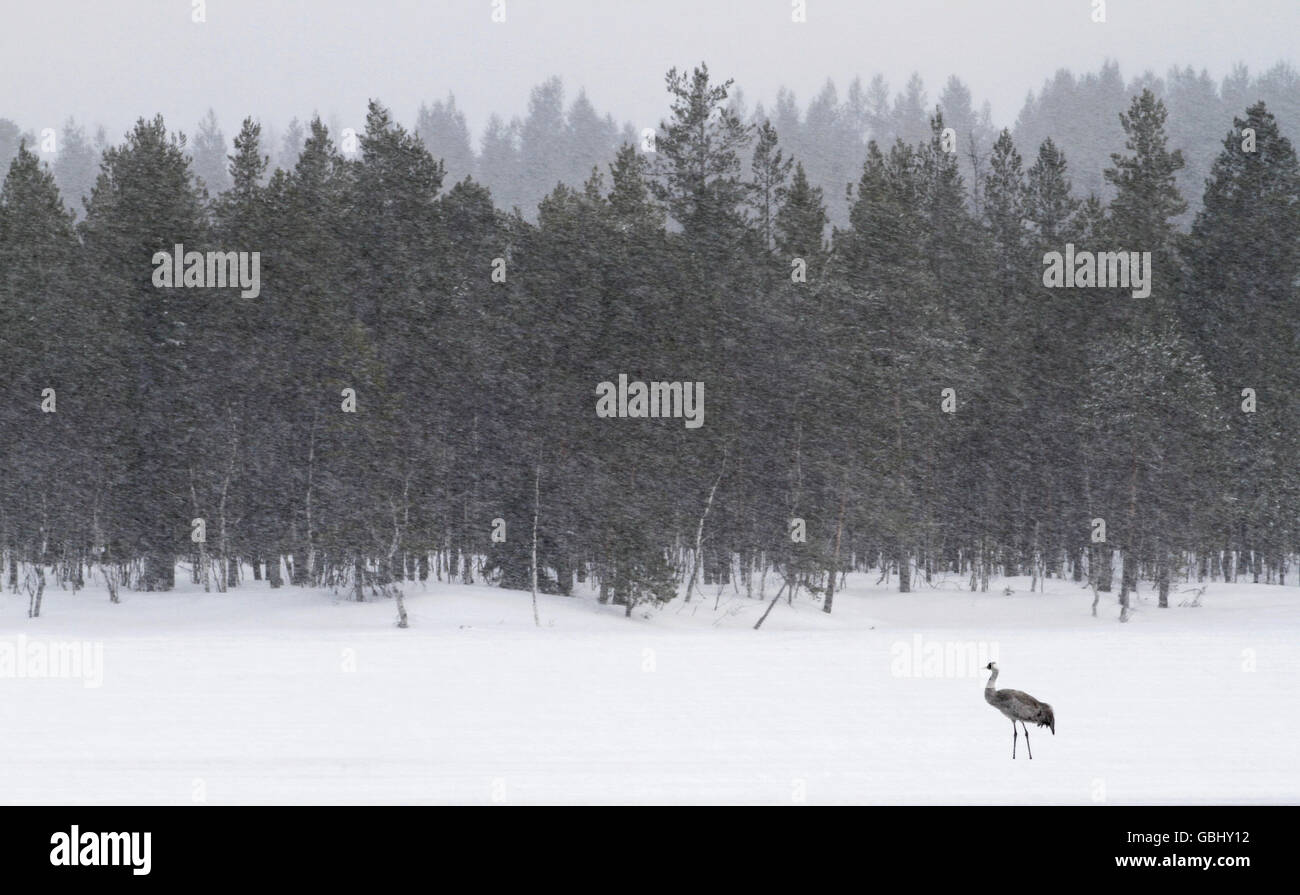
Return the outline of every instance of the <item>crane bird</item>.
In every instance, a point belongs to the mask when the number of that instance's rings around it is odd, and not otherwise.
[[[990,662],[986,667],[992,674],[985,688],[985,700],[1013,722],[1013,760],[1015,756],[1018,733],[1015,725],[1018,720],[1025,732],[1027,748],[1032,761],[1032,751],[1029,747],[1029,735],[1025,722],[1035,723],[1038,727],[1049,727],[1054,735],[1055,731],[1055,721],[1052,707],[1021,691],[1012,689],[995,689],[994,685],[997,679],[999,671],[996,663]]]

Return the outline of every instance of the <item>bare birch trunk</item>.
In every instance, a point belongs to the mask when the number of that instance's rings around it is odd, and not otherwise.
[[[823,605],[823,611],[828,614],[832,612],[832,606],[835,588],[835,578],[841,546],[842,527],[846,508],[846,499],[842,494],[835,536],[835,543],[831,568],[829,572],[826,595]]]
[[[706,504],[698,523],[694,549],[691,576],[685,592],[684,602],[689,603],[700,570],[702,559],[702,534],[704,525],[712,505],[717,488],[725,472],[726,458],[726,453],[724,452],[722,467],[709,493]]]

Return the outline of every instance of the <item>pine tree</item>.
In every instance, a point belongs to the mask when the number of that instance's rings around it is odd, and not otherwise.
[[[1265,561],[1273,569],[1282,569],[1284,554],[1295,547],[1296,527],[1287,509],[1300,495],[1300,442],[1289,422],[1300,409],[1300,378],[1292,357],[1300,332],[1294,319],[1300,273],[1300,170],[1292,143],[1280,134],[1276,121],[1263,103],[1256,103],[1233,123],[1207,182],[1202,209],[1181,249],[1188,274],[1179,304],[1180,317],[1210,366],[1219,389],[1218,406],[1226,408],[1230,431],[1225,449],[1230,465],[1225,478],[1233,510],[1216,545],[1207,536],[1200,548],[1205,552],[1227,544],[1251,559],[1256,579]]]
[[[828,220],[821,188],[811,186],[800,162],[796,167],[790,188],[782,193],[783,202],[774,218],[775,241],[779,254],[786,260],[796,257],[802,257],[808,262],[810,269],[816,271],[825,252],[825,233]]]
[[[80,412],[99,396],[84,384],[90,380],[84,367],[85,311],[77,285],[78,249],[70,214],[64,207],[53,177],[22,142],[0,189],[0,452],[6,459],[0,472],[0,541],[14,559],[29,562],[32,575],[29,615],[39,615],[41,595],[46,583],[44,565],[60,555],[86,559],[82,548],[90,534],[81,493],[94,461],[83,436],[85,421]]]
[[[340,392],[343,387],[356,388],[336,349],[350,330],[353,310],[348,294],[339,290],[353,264],[346,219],[352,180],[351,168],[335,147],[324,124],[317,118],[310,123],[309,133],[292,173],[274,177],[267,190],[278,224],[269,235],[266,255],[275,262],[276,329],[265,337],[260,380],[269,382],[264,408],[266,417],[277,422],[264,437],[281,461],[276,467],[280,501],[287,505],[287,518],[282,517],[282,531],[293,546],[292,582],[301,585],[325,581],[323,549],[327,542],[326,520],[331,509],[324,486],[330,461],[327,423],[340,413]]]
[[[518,203],[526,214],[531,217],[540,199],[549,193],[556,184],[564,181],[569,170],[569,138],[564,111],[564,90],[560,78],[552,77],[533,88],[530,94],[527,113],[519,127],[519,157],[526,162],[520,166],[518,182],[522,201]],[[581,169],[584,173],[590,170],[592,162],[585,162]]]
[[[97,175],[99,155],[86,136],[84,128],[78,126],[71,117],[65,124],[62,133],[59,152],[53,167],[54,175],[65,203],[71,208],[78,217],[84,212],[84,203],[89,196]]]
[[[750,204],[754,211],[757,226],[765,248],[772,248],[775,244],[774,226],[777,209],[782,208],[787,190],[785,185],[794,159],[785,157],[778,143],[778,136],[770,121],[766,121],[757,128],[757,140],[751,164]]]
[[[214,111],[210,108],[200,123],[193,145],[193,169],[195,174],[206,188],[210,197],[216,197],[230,187],[230,179],[227,169],[227,148],[224,136],[218,124]]]
[[[1115,237],[1123,241],[1125,249],[1141,251],[1168,251],[1172,245],[1176,227],[1175,219],[1186,211],[1187,204],[1177,189],[1176,174],[1185,165],[1181,149],[1168,150],[1165,128],[1168,111],[1150,90],[1144,90],[1141,95],[1134,98],[1128,111],[1119,115],[1126,137],[1126,147],[1132,155],[1112,153],[1111,158],[1114,166],[1104,171],[1107,181],[1116,188],[1116,197],[1110,204],[1109,213]]]
[[[565,153],[566,163],[562,173],[562,182],[576,187],[585,182],[593,168],[607,163],[617,148],[617,129],[611,116],[600,117],[583,89],[578,95],[570,105],[565,118]]]
[[[23,132],[15,122],[5,118],[0,118],[0,171],[8,172],[12,162],[18,154],[21,145],[36,146],[35,136],[30,132]]]
[[[454,95],[449,93],[445,101],[439,100],[430,105],[421,104],[414,132],[424,144],[433,158],[442,162],[445,172],[445,182],[449,184],[458,182],[474,174],[476,162],[471,144],[470,132],[463,113],[457,106]]]
[[[1049,137],[1040,145],[1037,157],[1027,176],[1026,215],[1036,229],[1038,245],[1046,247],[1057,246],[1064,241],[1063,237],[1080,204],[1072,195],[1072,188],[1066,158]]]
[[[293,171],[303,148],[306,138],[306,132],[296,116],[290,122],[283,136],[279,152],[274,166],[287,172]]]
[[[1222,423],[1211,410],[1212,394],[1203,361],[1179,329],[1172,307],[1179,286],[1174,244],[1175,218],[1187,208],[1176,187],[1175,173],[1184,165],[1180,151],[1167,149],[1166,109],[1150,90],[1144,90],[1120,117],[1130,155],[1112,154],[1113,167],[1104,172],[1117,191],[1104,228],[1114,250],[1151,252],[1151,296],[1138,302],[1122,290],[1104,290],[1095,306],[1100,321],[1092,347],[1097,360],[1089,377],[1096,429],[1088,448],[1091,464],[1111,470],[1108,487],[1098,480],[1095,490],[1109,487],[1107,531],[1122,547],[1121,616],[1126,620],[1130,593],[1135,587],[1141,566],[1148,565],[1160,584],[1160,606],[1167,606],[1170,576],[1185,542],[1185,528],[1177,513],[1188,515],[1186,479],[1206,482],[1205,470],[1216,468],[1207,458]]]
[[[686,229],[690,238],[704,239],[707,234],[736,230],[741,224],[740,211],[748,189],[740,178],[741,154],[751,140],[751,128],[740,121],[724,103],[734,81],[729,80],[716,85],[711,82],[707,65],[701,63],[689,77],[673,67],[666,76],[667,89],[673,98],[671,119],[661,124],[657,141],[656,196],[666,203],[674,219]]]
[[[199,411],[193,403],[201,370],[202,327],[196,326],[206,306],[203,290],[157,288],[151,283],[156,253],[171,254],[178,243],[193,252],[206,248],[208,233],[198,191],[182,137],[168,134],[161,116],[151,121],[139,120],[122,146],[108,148],[81,227],[88,269],[95,272],[87,288],[98,312],[93,327],[99,342],[90,347],[103,403],[85,423],[99,441],[106,468],[105,516],[112,519],[126,555],[143,557],[142,590],[171,589],[176,555],[181,554],[190,516],[186,441]]]
[[[1225,428],[1204,363],[1172,325],[1157,329],[1144,326],[1097,347],[1088,376],[1091,388],[1082,408],[1093,479],[1092,497],[1097,516],[1105,520],[1108,541],[1117,541],[1124,553],[1120,600],[1122,622],[1127,620],[1140,565],[1147,563],[1158,586],[1159,606],[1167,607],[1172,578],[1178,571],[1179,557],[1203,543],[1200,534],[1213,514],[1218,483],[1203,471],[1215,469]]]
[[[483,135],[477,169],[479,180],[490,189],[501,207],[507,211],[527,204],[527,187],[521,175],[518,140],[520,124],[516,119],[508,124],[494,114],[489,119]]]
[[[851,313],[862,318],[855,331],[871,364],[857,379],[872,383],[862,409],[873,423],[859,426],[863,464],[877,479],[861,490],[878,497],[868,511],[880,524],[887,557],[898,571],[900,591],[911,590],[910,561],[918,556],[927,561],[934,534],[936,475],[948,464],[940,403],[941,389],[952,386],[959,394],[978,391],[970,365],[959,356],[963,328],[952,312],[953,288],[941,288],[935,275],[955,261],[953,239],[970,239],[970,230],[962,221],[935,226],[944,213],[963,213],[960,176],[953,177],[947,163],[930,156],[933,146],[919,151],[898,142],[885,157],[872,142],[850,215],[852,229],[837,234],[835,252],[842,260],[844,281],[855,307]]]
[[[632,144],[624,144],[616,154],[614,162],[609,165],[611,187],[608,199],[610,210],[620,229],[627,231],[637,231],[644,228],[653,231],[663,230],[664,222],[664,210],[654,202],[648,180],[650,165]]]

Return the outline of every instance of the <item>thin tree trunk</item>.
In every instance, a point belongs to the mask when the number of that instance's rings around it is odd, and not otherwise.
[[[824,613],[831,613],[834,595],[836,574],[841,545],[842,528],[846,506],[846,498],[842,493],[835,536],[835,543],[832,562],[828,575],[827,589],[823,609]]]
[[[689,603],[700,569],[702,561],[702,534],[704,525],[712,505],[717,488],[725,472],[726,456],[725,450],[721,469],[709,493],[706,504],[698,523],[693,556],[691,576],[686,589],[684,602]]]
[[[531,577],[532,603],[535,625],[540,627],[537,598],[538,576],[537,535],[540,510],[540,464],[536,464],[535,469],[534,512],[532,531],[531,564]]]
[[[899,593],[907,593],[911,592],[910,559],[910,553],[900,545],[897,546],[895,551],[896,555],[895,559],[897,566],[899,578]]]
[[[753,630],[758,630],[770,613],[778,601],[782,593],[789,584],[789,580],[786,579],[773,597],[764,613],[757,621]]]
[[[1162,548],[1158,546],[1159,554],[1157,569],[1158,603],[1158,608],[1168,608],[1168,599],[1170,587],[1171,564],[1168,555]]]
[[[1130,603],[1130,592],[1136,589],[1137,569],[1137,560],[1134,551],[1131,547],[1123,551],[1120,601],[1120,621],[1125,622],[1129,621]]]

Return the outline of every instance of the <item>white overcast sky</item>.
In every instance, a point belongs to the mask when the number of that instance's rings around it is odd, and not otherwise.
[[[334,116],[345,126],[361,121],[368,97],[378,97],[408,126],[421,102],[454,92],[477,139],[489,113],[523,114],[531,86],[556,73],[564,79],[568,99],[584,86],[598,109],[639,127],[656,125],[665,112],[664,71],[706,60],[717,75],[734,77],[750,102],[771,102],[779,85],[789,85],[803,105],[829,76],[843,90],[854,75],[885,74],[896,92],[914,70],[924,77],[932,103],[950,73],[962,77],[978,102],[990,100],[997,124],[1011,124],[1026,94],[1061,67],[1093,71],[1107,58],[1118,60],[1126,80],[1148,68],[1162,75],[1173,64],[1206,68],[1218,80],[1240,61],[1258,72],[1281,60],[1295,64],[1300,36],[1300,0],[1109,0],[1105,25],[1091,22],[1093,0],[807,0],[808,24],[790,23],[790,0],[505,0],[507,22],[491,22],[492,0],[207,0],[205,25],[191,22],[192,0],[7,0],[0,14],[0,114],[35,132],[74,116],[84,123],[103,122],[115,142],[136,117],[162,112],[172,127],[188,131],[211,104],[229,138],[247,113],[280,128],[292,117]]]

